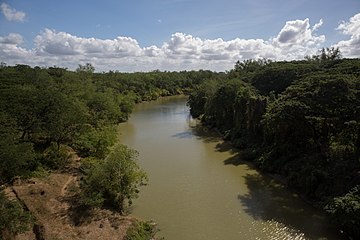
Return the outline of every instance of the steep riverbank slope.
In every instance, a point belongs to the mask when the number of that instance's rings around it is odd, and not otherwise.
[[[137,223],[137,219],[130,217],[121,215],[108,210],[96,209],[90,212],[81,210],[74,208],[73,202],[76,197],[76,191],[80,178],[78,171],[80,164],[77,158],[66,171],[60,172],[51,172],[48,176],[41,178],[34,178],[24,181],[15,181],[13,185],[5,189],[6,195],[11,199],[20,201],[23,205],[25,210],[30,212],[33,217],[35,222],[32,229],[22,234],[15,236],[10,236],[3,234],[3,239],[33,240],[46,239],[60,239],[64,240],[71,239],[114,239],[118,240],[125,239],[128,228]]]

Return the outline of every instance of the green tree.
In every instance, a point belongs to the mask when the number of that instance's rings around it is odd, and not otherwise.
[[[87,63],[84,65],[79,64],[78,69],[77,67],[76,72],[83,72],[90,73],[94,73],[95,69],[95,67],[93,67],[91,63]]]
[[[14,236],[17,234],[22,233],[30,229],[33,222],[33,219],[29,212],[24,211],[22,205],[18,202],[13,200],[9,200],[2,189],[0,192],[0,239],[6,236],[2,236],[6,232],[8,236],[6,237]]]
[[[340,225],[343,230],[351,236],[357,239],[360,237],[360,228],[359,230],[360,222],[360,186],[356,186],[343,196],[338,197],[334,198],[332,202],[327,205],[325,209],[333,218],[338,225]]]
[[[19,137],[19,131],[14,120],[4,112],[0,111],[0,172],[0,184],[10,181],[15,177],[25,175],[29,173],[28,167],[31,163],[34,160],[35,156],[32,143],[27,142],[23,142]]]
[[[92,156],[100,159],[105,158],[110,151],[112,147],[116,141],[117,135],[117,131],[116,127],[112,126],[103,126],[98,128],[88,125],[84,130],[82,134],[78,137],[76,141],[73,145],[77,150],[79,155],[84,157],[88,157]]]
[[[204,114],[206,109],[206,104],[209,103],[209,99],[213,96],[219,86],[218,82],[214,80],[209,80],[211,81],[206,81],[198,86],[192,91],[190,95],[187,103],[190,107],[190,112],[193,117],[197,118]]]
[[[133,199],[138,197],[139,187],[146,184],[147,180],[146,174],[139,167],[136,162],[137,152],[123,145],[116,145],[111,153],[102,161],[90,161],[85,166],[85,175],[80,187],[81,187],[81,201],[84,206],[94,207],[109,206],[122,213],[126,210],[126,206],[131,205]]]

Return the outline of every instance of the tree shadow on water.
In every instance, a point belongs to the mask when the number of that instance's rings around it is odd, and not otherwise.
[[[240,155],[239,153],[225,160],[224,161],[224,165],[232,165],[236,166],[243,165],[247,165],[249,167],[254,168],[250,165],[251,164],[241,159]]]
[[[186,131],[178,133],[177,133],[171,136],[173,137],[181,139],[189,139],[193,137],[193,135],[191,131]]]
[[[274,179],[258,174],[249,174],[244,177],[249,191],[247,194],[239,194],[238,199],[245,209],[245,212],[251,216],[256,220],[275,221],[283,224],[295,230],[305,234],[305,238],[316,239],[342,239],[333,226],[329,223],[327,218],[318,210],[302,201],[297,195],[290,192],[281,184],[277,183]]]
[[[197,138],[205,143],[216,143],[215,147],[215,151],[220,152],[229,152],[233,154],[238,152],[238,150],[234,148],[230,142],[228,141],[223,140],[221,134],[213,130],[208,128],[201,125],[190,126],[191,132],[191,134]]]
[[[208,128],[203,126],[199,124],[198,124],[194,126],[190,126],[190,129],[193,135],[199,139],[206,143],[217,142],[218,142],[221,136],[217,133]]]

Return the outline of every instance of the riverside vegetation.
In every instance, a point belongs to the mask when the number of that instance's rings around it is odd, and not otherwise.
[[[218,78],[221,74],[206,71],[174,72],[125,73],[113,72],[95,73],[92,64],[80,65],[75,72],[62,68],[56,67],[43,68],[24,65],[8,66],[1,64],[0,71],[0,185],[9,185],[16,179],[23,179],[39,176],[49,171],[65,171],[70,167],[69,151],[74,152],[81,158],[80,174],[81,180],[79,184],[74,209],[108,208],[124,214],[134,198],[138,196],[140,186],[147,183],[146,175],[136,163],[137,152],[117,142],[118,135],[116,125],[127,120],[135,104],[142,101],[152,100],[162,96],[177,95],[188,91],[205,79],[210,78]],[[6,198],[2,188],[0,194],[0,237],[6,232],[7,236],[17,234],[29,229],[36,220],[18,203]],[[127,239],[149,239],[155,231],[152,225],[146,222],[139,222],[130,228]]]
[[[204,81],[190,96],[188,102],[192,116],[200,118],[204,124],[219,131],[237,147],[241,150],[240,157],[252,161],[264,172],[280,175],[291,188],[295,189],[328,213],[336,223],[348,236],[356,239],[360,239],[360,59],[341,59],[339,49],[322,49],[319,55],[308,57],[304,61],[274,62],[263,60],[237,62],[234,69],[228,73],[228,79],[223,81]]]
[[[0,70],[0,150],[0,184],[9,184],[16,178],[28,178],[49,171],[66,169],[69,163],[66,156],[70,148],[82,158],[81,172],[83,176],[79,186],[77,206],[85,208],[105,207],[123,213],[137,196],[141,185],[146,184],[146,175],[135,163],[137,152],[117,142],[116,124],[128,120],[135,103],[151,100],[161,97],[186,93],[190,94],[188,103],[193,117],[201,118],[203,124],[216,129],[242,151],[240,157],[252,161],[263,171],[281,175],[291,187],[296,189],[328,212],[340,227],[350,236],[359,238],[360,220],[360,59],[341,59],[339,49],[323,49],[320,54],[301,61],[277,62],[266,60],[248,60],[236,63],[234,69],[224,73],[201,71],[130,73],[109,72],[95,73],[92,64],[82,65],[74,72],[58,67],[40,68],[23,65],[9,66],[2,64]],[[10,231],[14,234],[24,231],[34,221],[19,204],[9,201],[1,191],[0,202],[1,215],[0,220],[0,231]],[[127,239],[149,238],[153,229],[148,223],[140,223],[131,229]]]

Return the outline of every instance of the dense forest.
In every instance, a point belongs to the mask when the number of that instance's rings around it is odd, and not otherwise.
[[[122,213],[138,193],[138,187],[146,183],[146,175],[136,163],[137,152],[117,142],[117,124],[126,121],[137,103],[156,99],[163,96],[189,94],[188,104],[193,117],[200,118],[203,124],[220,132],[240,150],[240,157],[253,162],[263,171],[281,176],[288,185],[325,210],[349,236],[360,238],[360,59],[342,59],[338,49],[323,49],[320,54],[298,61],[274,62],[266,59],[238,61],[233,69],[225,73],[206,71],[163,72],[159,71],[130,73],[110,72],[97,73],[91,64],[81,65],[74,71],[56,67],[43,68],[24,65],[8,66],[0,64],[0,185],[12,184],[13,180],[41,176],[44,172],[67,169],[69,152],[74,152],[83,159],[81,169],[83,176],[80,186],[78,205],[88,208],[108,206]],[[26,224],[31,222],[31,216],[23,212],[20,205],[9,201],[1,190],[0,195],[0,230],[6,228],[15,233],[24,231]],[[126,173],[117,176],[117,172]]]
[[[323,49],[319,55],[308,57],[303,61],[275,62],[267,60],[249,60],[236,63],[235,67],[228,74],[228,79],[221,81],[205,81],[192,92],[188,101],[192,116],[200,118],[204,124],[219,131],[237,147],[241,149],[240,157],[253,162],[265,172],[280,175],[290,187],[298,191],[331,215],[338,226],[350,236],[360,239],[360,59],[342,59],[338,49]]]
[[[81,65],[74,71],[56,67],[43,68],[24,65],[8,66],[1,64],[0,73],[0,185],[4,186],[10,184],[15,180],[41,176],[50,171],[61,171],[66,170],[70,162],[69,153],[74,152],[82,159],[81,174],[83,175],[76,205],[81,208],[106,207],[122,213],[138,194],[140,186],[146,184],[147,179],[146,175],[139,167],[136,162],[137,152],[117,142],[117,124],[126,121],[131,113],[135,104],[144,101],[153,100],[160,97],[187,93],[206,79],[222,79],[226,75],[207,71],[162,72],[156,71],[145,73],[127,73],[111,72],[95,73],[92,64]],[[32,217],[22,210],[21,204],[7,200],[2,188],[0,194],[0,233],[5,229],[15,234],[26,230],[31,224]]]

